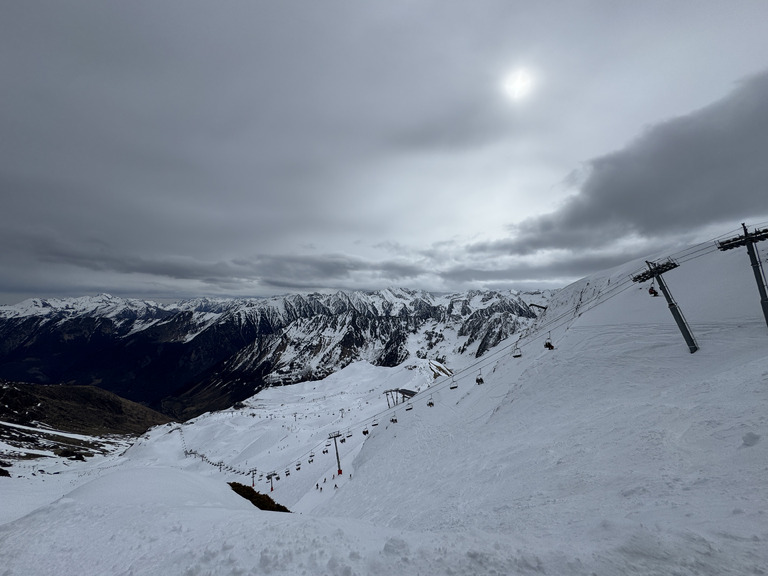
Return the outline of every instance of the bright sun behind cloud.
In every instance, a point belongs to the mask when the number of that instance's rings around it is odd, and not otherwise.
[[[533,80],[530,74],[526,69],[520,68],[510,73],[503,79],[502,88],[505,94],[514,101],[518,101],[524,99],[530,94],[533,84]]]

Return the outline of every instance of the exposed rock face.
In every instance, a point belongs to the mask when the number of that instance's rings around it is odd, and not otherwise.
[[[23,425],[36,426],[40,424],[59,430],[89,435],[124,434],[138,435],[144,433],[148,428],[169,422],[170,418],[139,404],[130,401],[94,386],[61,386],[0,381],[0,420]],[[6,440],[8,435],[24,436],[31,439],[39,435],[32,431],[1,429],[0,438]]]
[[[458,353],[480,356],[536,317],[518,293],[480,292],[444,295],[401,289],[389,289],[377,292],[338,292],[334,294],[292,295],[262,299],[195,299],[168,305],[117,298],[108,295],[62,300],[29,300],[14,306],[0,307],[0,378],[27,382],[95,385],[177,417],[189,417],[208,410],[225,408],[269,385],[283,385],[325,376],[356,360],[366,360],[376,365],[395,366],[412,356],[445,360]]]

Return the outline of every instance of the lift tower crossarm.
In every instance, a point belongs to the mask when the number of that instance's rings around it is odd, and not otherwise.
[[[768,229],[756,230],[750,233],[744,223],[742,223],[744,234],[733,238],[718,242],[718,249],[724,251],[743,246],[746,246],[751,263],[761,300],[761,306],[767,326],[768,324],[768,294],[766,294],[766,289],[761,264],[754,243],[768,239]]]
[[[747,229],[744,223],[741,223],[745,234],[733,238],[717,242],[719,250],[724,251],[743,246],[747,246],[749,244],[768,239],[768,229],[756,230],[750,233]]]
[[[643,282],[653,278],[657,280],[660,288],[667,301],[670,311],[688,346],[691,354],[698,350],[698,346],[680,310],[672,296],[662,276],[663,273],[678,267],[680,265],[670,259],[662,263],[657,263],[645,261],[649,269],[642,273],[631,278],[635,282]]]
[[[644,282],[650,279],[655,278],[662,274],[680,266],[671,259],[660,264],[646,261],[646,263],[650,269],[631,278],[635,282]]]

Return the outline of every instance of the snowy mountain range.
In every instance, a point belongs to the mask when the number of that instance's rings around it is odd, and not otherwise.
[[[322,378],[356,361],[364,360],[376,366],[396,366],[410,358],[428,358],[443,364],[462,354],[479,357],[512,335],[529,326],[537,315],[528,303],[542,303],[551,293],[482,292],[442,295],[403,289],[389,289],[376,292],[337,292],[333,294],[292,295],[260,299],[194,299],[166,305],[105,295],[60,300],[31,299],[16,305],[0,307],[0,378],[25,382],[94,385],[181,418],[231,406],[269,385],[281,385]]]
[[[768,494],[765,481],[768,445],[768,333],[747,254],[719,251],[712,245],[682,253],[664,278],[700,347],[691,354],[662,297],[655,298],[631,277],[645,265],[640,261],[582,279],[549,298],[547,309],[524,330],[478,357],[475,343],[451,359],[452,373],[434,378],[434,361],[414,356],[391,368],[359,360],[322,379],[264,389],[232,408],[153,428],[138,439],[112,441],[113,448],[69,433],[68,440],[94,443],[83,462],[55,455],[57,430],[37,430],[47,438],[35,450],[0,441],[0,466],[10,477],[0,478],[0,563],[6,574],[35,576],[305,574],[388,576],[392,574],[435,576],[561,575],[565,576],[765,574],[768,568]],[[251,485],[289,508],[293,514],[261,511],[229,489],[228,481]],[[392,406],[392,389],[417,392]]]

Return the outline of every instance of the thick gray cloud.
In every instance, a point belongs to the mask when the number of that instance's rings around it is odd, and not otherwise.
[[[745,81],[727,98],[683,117],[675,118],[647,129],[640,137],[621,150],[589,161],[589,174],[577,192],[553,213],[529,219],[512,228],[512,238],[495,244],[475,245],[474,250],[492,249],[522,254],[538,250],[568,246],[574,250],[591,249],[634,236],[643,239],[687,235],[691,229],[714,224],[728,225],[750,216],[768,215],[768,163],[765,158],[768,147],[768,71]]]
[[[768,212],[756,181],[765,180],[765,82],[768,4],[760,2],[668,2],[618,3],[607,0],[563,2],[397,0],[390,2],[149,2],[42,1],[9,3],[0,19],[0,303],[32,296],[77,295],[102,291],[135,296],[262,295],[293,289],[376,288],[394,284],[440,290],[557,283],[697,235],[700,227]],[[513,103],[501,90],[502,77],[523,66],[534,80],[530,97]]]

